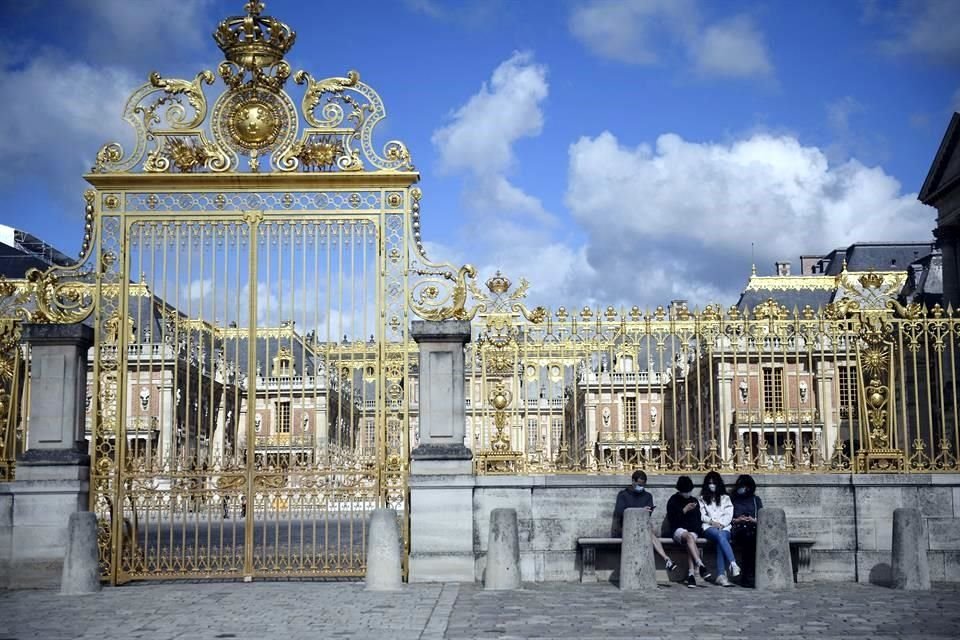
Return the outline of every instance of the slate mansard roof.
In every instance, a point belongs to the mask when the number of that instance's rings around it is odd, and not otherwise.
[[[807,306],[814,310],[820,309],[838,299],[838,276],[845,271],[849,273],[902,271],[907,273],[907,281],[900,293],[901,300],[907,302],[920,302],[928,306],[941,302],[943,289],[941,255],[934,240],[911,242],[867,242],[855,243],[845,248],[838,248],[823,256],[803,256],[800,263],[813,265],[811,272],[798,275],[762,276],[752,275],[736,305],[741,312],[748,313],[755,307],[771,299],[790,310],[802,310]]]

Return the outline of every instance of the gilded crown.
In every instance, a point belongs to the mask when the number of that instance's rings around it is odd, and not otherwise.
[[[489,290],[496,295],[500,295],[508,291],[512,283],[509,279],[502,275],[500,271],[498,270],[495,275],[486,281],[486,285]]]
[[[294,44],[296,34],[288,25],[272,17],[260,15],[266,6],[258,0],[251,0],[245,4],[246,15],[229,17],[220,23],[212,36],[228,61],[232,62],[243,68],[252,71],[272,66],[279,62]]]
[[[859,279],[859,281],[864,288],[878,288],[883,285],[884,277],[880,274],[872,271],[862,275]]]

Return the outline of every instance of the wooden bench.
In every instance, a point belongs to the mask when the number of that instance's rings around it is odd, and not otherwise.
[[[580,582],[596,582],[596,561],[598,549],[607,549],[620,548],[623,539],[619,537],[580,537],[577,541],[581,561]],[[796,582],[811,582],[811,549],[816,540],[804,538],[791,538],[789,541],[794,572]],[[663,545],[665,550],[685,548],[685,545],[678,544],[670,537],[660,537],[660,541]],[[702,537],[697,540],[698,546],[702,548],[709,541]]]

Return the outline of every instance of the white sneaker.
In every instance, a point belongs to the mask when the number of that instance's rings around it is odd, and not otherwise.
[[[731,577],[735,578],[741,575],[741,568],[736,564],[738,563],[734,562],[730,564],[729,569]]]
[[[715,583],[717,586],[721,586],[726,587],[731,586],[731,585],[727,578],[723,573],[716,578]]]

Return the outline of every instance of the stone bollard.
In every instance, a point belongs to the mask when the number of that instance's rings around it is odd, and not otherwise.
[[[369,525],[367,548],[367,564],[365,580],[366,591],[393,591],[402,589],[401,545],[397,514],[392,508],[376,508],[371,514]]]
[[[790,550],[786,517],[783,509],[775,508],[764,508],[759,511],[756,536],[756,580],[755,585],[758,590],[779,590],[790,589],[794,587],[792,562]]]
[[[68,524],[68,537],[62,572],[60,594],[65,595],[79,595],[95,593],[101,590],[97,538],[98,528],[96,514],[90,511],[70,513]]]
[[[924,524],[920,511],[913,508],[896,508],[893,515],[892,546],[892,588],[904,590],[927,590],[931,588],[929,567],[927,555],[927,545],[924,534]]]
[[[657,586],[655,561],[650,530],[650,512],[645,509],[632,508],[625,510],[623,517],[621,554],[619,585],[620,590],[655,590]]]
[[[489,590],[507,590],[520,588],[521,584],[517,513],[515,509],[499,508],[491,511],[488,544],[486,559],[486,567],[484,573],[484,589]]]

